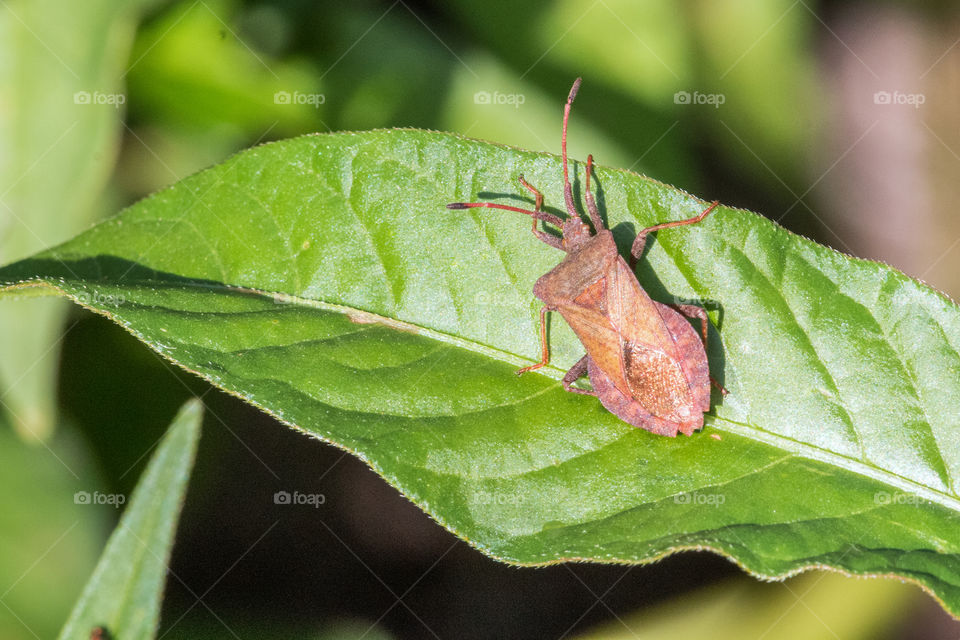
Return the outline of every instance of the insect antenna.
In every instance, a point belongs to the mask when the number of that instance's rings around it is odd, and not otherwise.
[[[564,182],[564,197],[568,215],[572,217],[579,217],[573,201],[572,188],[569,178],[568,171],[567,142],[567,135],[569,115],[575,98],[579,89],[582,79],[578,77],[572,85],[564,110],[561,144],[562,144],[562,158]]]
[[[446,205],[447,209],[458,210],[473,208],[489,208],[505,210],[520,213],[531,216],[536,219],[561,227],[564,223],[559,217],[550,213],[542,211],[533,211],[512,206],[489,202],[455,202]]]

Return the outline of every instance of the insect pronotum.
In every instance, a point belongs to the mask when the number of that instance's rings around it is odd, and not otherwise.
[[[604,407],[627,423],[661,435],[674,436],[679,432],[689,435],[703,426],[703,413],[709,410],[711,381],[706,353],[708,318],[704,309],[694,305],[664,305],[649,298],[633,272],[644,247],[647,235],[656,230],[699,223],[717,207],[715,201],[698,215],[685,220],[661,223],[644,229],[636,236],[631,248],[630,265],[619,255],[611,232],[604,225],[589,186],[594,162],[591,154],[587,156],[584,197],[591,224],[595,230],[593,234],[576,209],[569,178],[566,139],[570,111],[582,79],[578,78],[571,88],[564,110],[561,143],[566,219],[542,210],[543,195],[520,175],[518,182],[535,197],[534,211],[490,202],[459,202],[446,205],[449,209],[492,208],[521,213],[532,217],[532,233],[543,242],[567,253],[561,263],[537,280],[532,293],[544,303],[540,312],[541,361],[517,371],[518,375],[542,367],[550,362],[545,319],[546,311],[558,311],[576,333],[587,352],[563,377],[562,386],[570,392],[597,396]],[[562,238],[538,228],[538,220],[561,228]],[[585,374],[589,376],[593,390],[581,389],[572,385]],[[699,320],[701,331],[699,336],[684,316]]]

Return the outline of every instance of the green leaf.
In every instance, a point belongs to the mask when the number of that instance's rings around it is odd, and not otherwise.
[[[570,329],[556,317],[549,325],[553,367],[517,379],[512,370],[538,358],[537,307],[531,285],[562,256],[529,234],[529,220],[503,210],[448,211],[447,202],[481,198],[519,205],[530,199],[515,181],[521,172],[544,192],[549,210],[563,203],[558,158],[427,131],[377,131],[302,137],[253,149],[164,190],[59,247],[0,270],[0,280],[15,290],[33,286],[50,287],[121,324],[158,352],[288,423],[355,453],[444,525],[492,557],[525,565],[577,559],[629,563],[649,561],[682,549],[710,549],[727,555],[756,575],[773,578],[816,566],[861,575],[896,575],[920,583],[958,614],[960,598],[957,477],[960,472],[960,313],[946,297],[884,265],[850,258],[788,232],[752,213],[723,207],[700,225],[658,232],[638,270],[640,281],[656,299],[698,299],[714,310],[710,369],[731,392],[714,403],[705,433],[670,440],[630,427],[603,410],[595,398],[565,393],[557,381],[583,351]],[[602,208],[623,249],[642,225],[692,216],[705,204],[679,190],[628,172],[599,167],[596,172]]]
[[[59,639],[89,640],[93,628],[103,627],[111,638],[154,638],[156,632],[170,552],[200,432],[203,405],[197,400],[191,400],[182,407],[158,447],[132,495],[129,504],[71,615],[60,634]]]
[[[68,238],[86,227],[96,212],[95,202],[112,168],[119,141],[122,102],[121,84],[139,9],[157,4],[158,0],[87,0],[80,2],[57,0],[8,0],[0,4],[0,186],[0,262],[10,262]],[[49,302],[25,301],[0,309],[0,391],[4,398],[3,406],[20,434],[32,439],[44,439],[53,429],[55,409],[55,379],[64,307]]]

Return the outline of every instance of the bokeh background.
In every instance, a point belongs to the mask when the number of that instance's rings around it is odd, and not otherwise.
[[[786,227],[850,254],[885,261],[955,297],[960,294],[960,110],[960,7],[951,2],[839,2],[804,0],[556,0],[547,2],[391,0],[332,2],[287,0],[1,0],[0,16],[0,261],[5,263],[57,242],[150,193],[257,143],[310,132],[404,126],[444,130],[532,149],[558,152],[562,104],[573,78],[585,78],[571,121],[571,155],[638,171],[709,199],[758,211]],[[64,620],[119,515],[117,508],[75,503],[75,491],[127,495],[177,407],[191,395],[201,396],[208,409],[201,447],[173,554],[161,628],[163,638],[645,638],[707,634],[713,638],[956,638],[960,627],[918,588],[892,580],[864,580],[814,572],[777,584],[759,583],[719,556],[686,552],[646,567],[575,565],[523,570],[489,560],[438,526],[356,459],[288,429],[165,362],[110,322],[56,300],[26,298],[0,306],[0,638],[52,638]],[[274,505],[276,490],[324,495],[319,508]]]

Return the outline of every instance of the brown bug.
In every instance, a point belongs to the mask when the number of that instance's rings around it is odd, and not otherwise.
[[[92,629],[90,635],[90,640],[110,640],[110,635],[106,629],[99,626]]]
[[[566,220],[542,210],[543,195],[520,175],[518,182],[535,196],[535,211],[488,202],[450,203],[448,209],[493,208],[523,213],[533,218],[532,233],[544,243],[568,253],[561,263],[537,280],[532,293],[544,303],[540,313],[541,361],[517,371],[518,375],[541,367],[550,362],[545,320],[546,311],[559,311],[588,351],[566,374],[561,382],[566,391],[597,396],[604,407],[627,423],[661,435],[674,436],[679,432],[689,435],[703,426],[703,413],[710,409],[710,378],[706,352],[708,320],[705,309],[692,305],[665,305],[652,300],[641,287],[633,271],[644,247],[647,235],[657,230],[700,222],[718,206],[716,201],[694,218],[655,225],[642,230],[632,243],[630,265],[619,255],[611,232],[605,228],[590,189],[593,155],[587,156],[585,195],[587,212],[596,233],[592,233],[575,208],[568,171],[566,138],[569,114],[582,80],[578,77],[571,89],[563,112],[562,155]],[[562,229],[562,239],[538,229],[538,220]],[[571,385],[587,373],[594,390],[584,390]],[[700,320],[702,338],[681,315]]]

